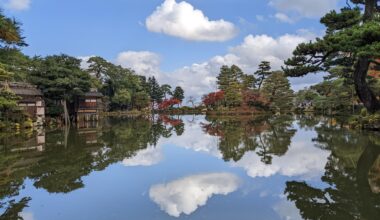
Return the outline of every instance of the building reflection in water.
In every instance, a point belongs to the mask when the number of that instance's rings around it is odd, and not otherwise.
[[[1,219],[16,219],[33,198],[28,195],[20,196],[25,184],[25,180],[29,179],[35,188],[44,190],[50,193],[68,193],[86,186],[82,178],[95,171],[102,171],[112,164],[119,163],[129,167],[142,166],[153,166],[159,164],[163,157],[162,145],[171,144],[198,152],[208,153],[212,157],[223,159],[229,166],[245,170],[248,178],[286,176],[286,186],[284,194],[288,200],[293,202],[304,219],[372,219],[376,216],[380,216],[380,142],[378,133],[354,131],[346,129],[344,120],[312,116],[284,116],[248,118],[224,117],[196,117],[166,116],[162,115],[153,117],[125,118],[112,118],[96,122],[78,123],[75,128],[14,134],[0,134],[0,207]],[[237,177],[229,173],[207,173],[191,175],[164,183],[157,182],[151,187],[149,196],[159,207],[171,216],[194,213],[200,206],[204,206],[213,195],[227,195],[238,190]],[[320,178],[319,183],[325,187],[317,187],[305,180],[311,177]],[[303,141],[296,140],[300,135]]]

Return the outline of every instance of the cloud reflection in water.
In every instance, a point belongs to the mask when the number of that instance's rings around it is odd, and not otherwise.
[[[188,215],[194,212],[198,207],[206,205],[207,201],[214,195],[227,195],[237,190],[240,181],[238,177],[229,173],[211,173],[207,174],[194,175],[186,177],[164,184],[153,185],[150,189],[149,196],[155,203],[159,205],[161,209],[171,216],[178,217],[183,213]]]

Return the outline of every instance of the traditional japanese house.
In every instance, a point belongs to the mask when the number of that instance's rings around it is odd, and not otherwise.
[[[372,63],[369,68],[368,72],[368,76],[378,79],[380,79],[380,65],[379,65]],[[375,60],[378,62],[380,62],[380,59]]]
[[[78,122],[81,121],[95,121],[99,120],[99,116],[100,114],[103,110],[103,106],[102,101],[103,95],[99,92],[94,89],[89,92],[85,93],[82,97],[78,97],[77,104],[75,108],[76,117]]]
[[[35,86],[27,83],[13,82],[11,83],[7,83],[7,85],[16,95],[20,97],[20,100],[18,101],[18,105],[24,109],[26,114],[38,124],[41,125],[44,123],[45,117],[45,105],[42,92]],[[1,86],[5,86],[4,84]]]

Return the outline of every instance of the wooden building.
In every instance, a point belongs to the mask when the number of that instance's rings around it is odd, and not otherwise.
[[[19,97],[22,98],[18,101],[18,105],[23,108],[28,116],[29,117],[35,122],[39,125],[43,125],[45,118],[45,105],[42,92],[38,89],[37,88],[37,87],[27,83],[16,82],[12,82],[7,84],[12,91]]]
[[[102,101],[103,95],[99,92],[98,92],[94,89],[89,92],[85,93],[82,97],[78,97],[77,103],[75,108],[75,112],[77,119],[78,122],[83,121],[95,121],[99,120],[100,113],[103,111],[103,106]]]

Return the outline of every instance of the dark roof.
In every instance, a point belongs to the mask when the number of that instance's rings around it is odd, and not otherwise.
[[[42,92],[35,86],[28,83],[16,82],[10,82],[9,84],[8,82],[9,87],[16,95],[21,96],[43,96]],[[4,86],[4,82],[1,86],[3,87]]]
[[[85,92],[84,97],[95,97],[99,98],[103,97],[103,94],[99,92],[93,91],[91,91],[86,93]]]

